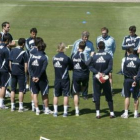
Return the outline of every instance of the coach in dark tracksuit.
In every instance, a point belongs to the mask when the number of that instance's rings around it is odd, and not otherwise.
[[[80,92],[84,92],[86,89],[88,83],[89,77],[89,70],[85,63],[87,61],[87,57],[86,56],[83,52],[86,46],[86,43],[83,41],[82,40],[79,44],[78,52],[72,56],[73,66],[73,89],[74,97],[75,111],[75,115],[78,116],[79,116],[79,106],[78,108],[79,102],[79,96]]]
[[[124,86],[125,102],[125,110],[123,114],[120,116],[123,118],[128,118],[128,112],[130,101],[130,97],[132,92],[132,96],[134,99],[134,110],[135,108],[134,114],[134,118],[138,118],[139,117],[138,112],[138,107],[139,103],[138,99],[139,95],[138,96],[139,92],[139,88],[140,72],[140,60],[137,55],[134,55],[133,52],[134,48],[133,47],[127,48],[127,57],[123,58],[123,69],[122,69],[124,76]]]
[[[96,118],[100,118],[100,100],[101,92],[102,88],[104,93],[105,93],[106,100],[107,100],[110,111],[110,118],[114,118],[115,117],[113,109],[113,103],[111,91],[111,86],[108,78],[105,83],[100,83],[98,79],[94,76],[97,74],[101,75],[99,76],[105,75],[109,75],[109,72],[112,70],[113,62],[111,55],[107,53],[104,51],[105,45],[103,41],[101,41],[98,44],[99,50],[95,55],[94,53],[93,57],[91,57],[89,61],[90,61],[89,66],[90,71],[93,72],[93,84],[94,92],[93,96],[95,104],[96,110]]]

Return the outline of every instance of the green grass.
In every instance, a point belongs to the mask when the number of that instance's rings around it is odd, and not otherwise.
[[[40,135],[46,137],[52,140],[90,140],[94,139],[105,140],[138,140],[140,136],[139,129],[140,123],[139,119],[134,119],[132,114],[133,112],[133,100],[131,100],[130,112],[131,114],[130,118],[126,120],[119,118],[122,112],[124,107],[123,103],[125,99],[120,96],[120,93],[123,82],[123,77],[116,74],[117,71],[120,70],[121,64],[121,60],[125,54],[121,49],[121,44],[124,36],[128,34],[128,27],[132,25],[137,25],[137,34],[140,34],[140,28],[139,9],[140,3],[118,3],[72,2],[35,2],[23,0],[0,0],[0,22],[7,21],[11,22],[11,33],[15,39],[22,37],[29,38],[29,31],[32,27],[36,27],[38,30],[38,36],[42,37],[47,44],[46,52],[49,57],[49,64],[47,70],[50,86],[53,86],[54,78],[54,74],[52,64],[52,58],[56,53],[56,47],[59,42],[64,42],[68,45],[73,43],[73,42],[81,37],[81,32],[87,29],[90,33],[90,40],[95,44],[96,37],[100,34],[100,29],[104,26],[108,27],[110,31],[109,34],[115,38],[117,46],[114,58],[113,76],[114,82],[113,86],[115,91],[114,102],[115,113],[118,118],[111,120],[109,117],[109,111],[103,95],[101,98],[101,112],[102,118],[99,120],[95,119],[95,108],[91,98],[92,88],[92,73],[90,76],[90,82],[89,89],[90,99],[85,101],[81,97],[80,104],[80,109],[81,113],[80,117],[74,117],[74,108],[73,101],[70,97],[69,117],[65,118],[62,117],[63,109],[62,102],[63,100],[61,96],[59,103],[59,115],[56,119],[50,115],[41,114],[40,116],[36,116],[33,112],[29,111],[24,113],[15,112],[11,113],[10,110],[0,110],[0,140],[39,140]],[[28,92],[25,97],[25,106],[30,108],[30,93]],[[53,95],[53,88],[50,88],[50,108],[53,109],[52,103]],[[5,102],[10,106],[10,100],[8,97]],[[70,56],[71,49],[68,49],[66,54]],[[87,24],[82,24],[83,19],[87,21]],[[18,100],[16,97],[16,105],[18,109]],[[88,10],[91,14],[87,15]],[[41,104],[41,98],[39,103]]]

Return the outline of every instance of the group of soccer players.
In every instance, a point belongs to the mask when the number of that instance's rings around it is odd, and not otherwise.
[[[26,91],[26,84],[30,84],[31,97],[32,105],[32,111],[35,111],[36,115],[40,115],[40,110],[38,104],[38,95],[41,90],[42,97],[44,114],[53,114],[54,118],[58,116],[58,99],[63,93],[64,99],[64,108],[63,117],[68,117],[68,107],[69,103],[68,98],[70,95],[70,91],[74,100],[75,110],[75,115],[79,116],[80,113],[79,108],[79,96],[81,93],[86,100],[88,97],[88,88],[89,76],[90,70],[93,74],[93,87],[94,91],[93,96],[93,101],[95,102],[96,114],[96,118],[99,119],[101,118],[100,113],[100,98],[102,89],[109,107],[110,113],[110,118],[115,118],[112,96],[112,77],[113,57],[115,50],[116,46],[114,38],[108,35],[109,31],[106,27],[101,28],[102,35],[97,38],[96,46],[99,52],[95,53],[94,47],[92,42],[88,40],[89,38],[89,32],[86,31],[82,32],[82,38],[76,41],[73,46],[71,57],[69,57],[64,53],[66,48],[65,44],[63,43],[58,44],[57,49],[57,54],[53,58],[53,64],[55,73],[54,88],[54,97],[53,101],[54,109],[52,112],[49,108],[49,96],[48,98],[49,88],[48,80],[46,70],[48,63],[48,58],[45,52],[46,45],[42,38],[37,37],[37,29],[33,27],[30,31],[30,36],[28,39],[22,38],[18,38],[18,44],[15,48],[15,43],[13,40],[12,36],[9,32],[10,26],[10,22],[3,22],[2,25],[2,31],[0,35],[1,40],[0,47],[0,109],[8,109],[4,104],[4,98],[7,86],[11,78],[11,111],[15,111],[15,95],[18,83],[19,95],[19,107],[18,112],[22,112],[28,110],[24,108],[23,103],[24,95]],[[124,84],[125,106],[125,112],[120,116],[123,118],[128,118],[128,111],[130,96],[133,89],[133,93],[134,103],[135,107],[134,118],[138,118],[138,93],[139,89],[140,69],[140,63],[139,59],[136,55],[136,49],[139,54],[139,47],[140,39],[135,35],[136,30],[136,26],[131,26],[129,29],[130,32],[134,32],[134,35],[130,35],[124,38],[122,48],[126,51],[126,55],[122,63],[122,72],[124,75]],[[70,85],[69,70],[73,70],[72,82],[70,90]],[[25,45],[26,49],[23,49]]]

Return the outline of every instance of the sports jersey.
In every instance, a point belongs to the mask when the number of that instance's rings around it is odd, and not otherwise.
[[[138,49],[140,46],[140,37],[136,35],[132,36],[128,35],[129,36],[125,36],[122,43],[122,49],[125,50],[128,48],[133,46],[134,50],[138,50]]]
[[[6,44],[2,43],[0,45],[0,72],[9,72],[10,68],[9,70],[9,57],[10,51],[8,47],[6,47]]]
[[[98,37],[97,36],[96,45],[97,46],[99,45],[97,44],[101,41],[103,41],[105,44],[105,50],[104,48],[105,52],[109,53],[113,58],[114,52],[115,54],[116,44],[114,38],[108,35],[107,37],[103,38],[102,35]]]
[[[26,48],[28,54],[29,52],[33,47],[34,45],[35,47],[34,39],[30,37],[27,39],[26,40],[25,46]]]
[[[10,43],[13,39],[13,38],[11,34],[10,33],[6,33],[7,34],[10,36]],[[3,35],[6,34],[3,32],[1,32],[2,36],[1,41],[3,41]]]
[[[68,79],[69,79],[68,69],[69,70],[73,69],[72,68],[72,64],[71,59],[62,52],[59,52],[58,54],[53,57],[53,64],[55,71],[55,80]]]
[[[28,62],[28,60],[27,53],[21,48],[19,47],[21,46],[17,46],[17,47],[11,50],[10,54],[9,59],[11,62],[11,73],[14,75],[21,75],[25,74],[24,65],[24,64]]]
[[[82,52],[85,54],[88,60],[90,57],[90,53],[94,51],[95,51],[94,48],[94,46],[92,42],[88,40],[86,42],[86,46],[84,51]],[[84,40],[80,39],[76,41],[75,41],[73,45],[73,48],[71,54],[76,54],[78,52],[79,44],[79,43]]]
[[[39,79],[43,78],[43,79],[45,78],[46,80],[47,76],[46,74],[46,70],[48,63],[48,58],[45,54],[45,52],[41,51],[37,51],[36,53],[31,55],[28,64],[29,62],[28,66],[29,64],[29,73],[31,77],[38,77]]]
[[[88,68],[85,63],[87,60],[87,58],[85,54],[81,52],[78,51],[77,53],[73,55],[72,59],[73,63],[73,77],[85,77],[89,76],[89,72]]]
[[[89,61],[90,61],[89,67],[90,71],[94,72],[93,73],[93,75],[97,74],[98,72],[103,73],[107,75],[109,74],[112,69],[113,61],[111,55],[103,50],[99,50],[96,54],[93,55],[93,57],[91,57]]]

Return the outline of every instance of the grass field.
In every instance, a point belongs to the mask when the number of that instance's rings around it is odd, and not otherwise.
[[[52,58],[56,53],[56,47],[59,42],[64,42],[68,45],[72,44],[73,42],[81,37],[81,32],[87,29],[90,33],[90,40],[95,44],[96,37],[100,34],[100,28],[104,26],[108,27],[110,31],[109,34],[115,38],[117,46],[116,52],[114,58],[114,64],[113,73],[114,85],[113,85],[115,93],[114,102],[115,113],[117,117],[114,119],[109,119],[109,111],[103,95],[101,99],[101,113],[102,117],[99,121],[95,117],[95,108],[92,102],[92,74],[90,75],[89,96],[89,100],[83,100],[81,97],[80,104],[80,111],[81,115],[78,117],[73,116],[75,112],[74,109],[73,101],[70,97],[69,117],[65,118],[62,117],[63,109],[62,102],[62,98],[60,98],[59,107],[59,115],[56,119],[51,115],[46,115],[42,114],[38,117],[34,113],[30,111],[22,113],[15,112],[11,113],[10,110],[0,110],[0,140],[39,140],[40,135],[41,136],[48,138],[52,140],[90,140],[94,139],[105,140],[139,140],[140,135],[139,131],[140,125],[140,119],[133,119],[133,101],[131,101],[130,114],[130,119],[121,119],[120,116],[122,114],[124,106],[123,105],[124,98],[120,94],[123,82],[123,77],[115,73],[120,70],[121,60],[125,53],[121,49],[121,44],[124,36],[128,34],[128,27],[132,25],[137,25],[137,34],[140,34],[140,20],[139,16],[140,8],[139,10],[140,3],[112,3],[90,2],[37,2],[22,0],[0,0],[0,24],[4,21],[9,21],[11,24],[11,28],[10,32],[16,40],[20,37],[29,37],[29,31],[32,27],[36,27],[38,30],[38,36],[42,37],[47,44],[46,52],[49,57],[49,64],[47,70],[50,86],[50,108],[53,109],[52,103],[53,95],[53,88],[54,74],[52,64]],[[30,92],[27,92],[25,99],[25,106],[30,108]],[[10,100],[8,97],[5,102],[10,108]],[[70,56],[71,49],[68,49],[66,54]],[[18,110],[18,100],[16,97],[16,105]],[[82,21],[86,21],[87,23],[83,25]],[[90,12],[90,15],[85,13]],[[41,98],[40,100],[40,106],[41,104]]]

